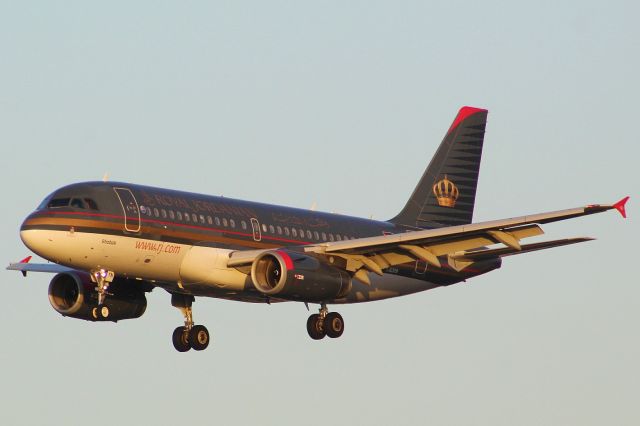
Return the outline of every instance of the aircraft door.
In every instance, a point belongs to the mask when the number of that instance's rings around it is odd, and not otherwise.
[[[132,192],[127,188],[120,188],[116,187],[114,189],[123,209],[124,215],[124,229],[128,232],[139,232],[141,228],[140,214],[138,204]]]
[[[253,234],[253,237],[255,241],[261,241],[261,234],[260,225],[257,219],[255,218],[251,218],[251,222]]]

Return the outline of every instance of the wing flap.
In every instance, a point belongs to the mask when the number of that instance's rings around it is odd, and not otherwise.
[[[584,242],[595,240],[593,238],[585,237],[579,237],[577,238],[571,238],[547,241],[522,245],[520,250],[515,249],[512,247],[507,247],[491,249],[462,252],[451,254],[450,258],[457,261],[468,261],[473,262],[493,258],[498,256],[502,257],[530,252]]]

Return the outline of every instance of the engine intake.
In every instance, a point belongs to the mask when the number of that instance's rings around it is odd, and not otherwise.
[[[257,290],[266,295],[289,300],[312,302],[323,302],[343,297],[351,290],[351,277],[347,272],[327,264],[316,258],[300,253],[282,250],[263,252],[252,263],[251,274],[252,281]]]
[[[48,290],[49,300],[53,308],[62,315],[84,320],[93,321],[101,320],[94,315],[94,310],[97,306],[98,295],[95,289],[95,284],[91,282],[89,275],[81,272],[58,273],[51,281]],[[106,304],[109,308],[108,322],[141,317],[146,309],[147,301],[143,290],[132,286],[136,285],[124,280],[114,280],[109,287],[110,294],[107,298]]]

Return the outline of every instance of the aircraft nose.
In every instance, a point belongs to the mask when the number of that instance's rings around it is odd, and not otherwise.
[[[23,222],[20,229],[20,237],[26,247],[35,253],[42,256],[46,250],[47,243],[49,242],[46,236],[46,231],[42,229],[38,229],[37,225],[34,224],[32,218],[33,215],[29,215]]]

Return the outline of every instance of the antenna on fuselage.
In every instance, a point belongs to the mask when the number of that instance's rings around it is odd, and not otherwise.
[[[315,200],[310,207],[311,212],[312,211],[316,211],[317,206],[317,202]]]
[[[103,183],[104,182],[108,182],[109,181],[109,177],[110,177],[108,172],[105,172],[102,178]]]

